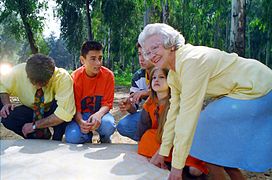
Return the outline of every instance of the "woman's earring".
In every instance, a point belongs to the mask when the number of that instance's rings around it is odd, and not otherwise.
[[[171,51],[175,51],[175,47],[173,47],[172,46]]]

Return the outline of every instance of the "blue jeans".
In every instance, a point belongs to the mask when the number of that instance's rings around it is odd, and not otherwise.
[[[67,126],[65,132],[65,138],[67,143],[79,144],[89,142],[92,140],[92,136],[93,136],[92,132],[91,132],[87,134],[81,132],[80,127],[76,121],[74,120],[72,120]],[[115,125],[115,121],[113,116],[109,113],[107,113],[102,117],[100,126],[99,127],[99,128],[95,130],[99,133],[101,143],[111,143],[111,136],[114,132],[116,128]],[[83,113],[82,116],[83,120],[88,120],[88,119],[91,114],[89,113]]]
[[[116,128],[117,128],[117,131],[123,136],[129,137],[130,138],[136,141],[140,140],[138,139],[140,138],[136,136],[137,126],[138,123],[140,119],[141,114],[141,110],[136,112],[135,113],[126,115],[125,117],[120,120]]]

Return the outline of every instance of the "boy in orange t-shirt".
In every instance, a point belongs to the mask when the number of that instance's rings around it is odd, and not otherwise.
[[[115,124],[114,118],[109,112],[113,105],[114,93],[114,76],[112,71],[102,65],[102,61],[103,53],[102,51],[103,47],[99,42],[91,41],[87,41],[83,43],[81,49],[81,53],[80,60],[83,65],[72,73],[72,77],[74,81],[74,93],[76,108],[76,113],[72,122],[68,124],[65,132],[66,142],[75,144],[89,142],[92,140],[92,131],[95,130],[99,133],[100,137],[100,141],[103,143],[111,143],[111,136],[115,130]]]

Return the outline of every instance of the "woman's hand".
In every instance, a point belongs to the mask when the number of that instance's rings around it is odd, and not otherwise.
[[[156,166],[163,169],[167,169],[167,166],[164,161],[164,156],[163,156],[159,154],[159,149],[152,157],[150,161],[150,163],[151,163]]]
[[[169,175],[168,180],[182,180],[182,173],[183,169],[177,169],[173,167],[172,166],[171,171]]]

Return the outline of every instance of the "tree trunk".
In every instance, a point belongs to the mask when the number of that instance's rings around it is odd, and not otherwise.
[[[271,65],[270,64],[269,59],[270,61],[270,56],[271,42],[270,44],[271,38],[271,24],[268,28],[267,37],[266,52],[266,61],[265,61],[267,66]]]
[[[168,0],[166,0],[165,4],[164,5],[164,0],[161,0],[162,12],[162,21],[163,23],[168,24],[169,15],[169,11]]]
[[[251,57],[251,41],[250,43],[251,39],[251,35],[249,30],[248,29],[247,36],[247,57]]]
[[[185,33],[187,32],[185,28],[186,28],[186,24],[185,19],[186,17],[187,19],[186,14],[187,16],[186,12],[187,6],[188,4],[186,0],[181,0],[182,6],[182,20],[181,18],[182,22],[181,32],[182,32],[184,37],[186,37],[187,34]]]
[[[111,30],[109,27],[108,32],[108,43],[107,41],[108,46],[106,47],[108,47],[107,52],[107,57],[108,55],[107,59],[107,62],[108,68],[112,69],[110,61],[110,55],[111,41]]]
[[[77,57],[74,53],[73,56],[73,70],[77,69]]]
[[[135,69],[134,65],[135,67],[134,59],[135,61],[135,57],[133,56],[132,55],[131,68],[131,73],[133,74],[135,70],[134,67]]]
[[[150,9],[148,8],[147,7],[146,0],[144,0],[145,9],[144,20],[144,28],[149,22],[149,13]]]
[[[27,19],[27,16],[24,8],[21,7],[24,7],[21,1],[20,0],[18,1],[19,3],[19,7],[18,7],[21,18],[23,22],[24,27],[26,32],[26,34],[30,47],[32,54],[35,54],[39,52],[37,51],[39,51],[35,41],[33,33],[31,29],[31,27]]]
[[[229,42],[230,28],[229,30],[230,23],[228,19],[226,22],[225,34],[225,38],[224,47],[226,50],[229,49],[230,46],[229,45],[230,40]]]
[[[87,26],[88,30],[88,40],[93,40],[92,30],[92,26],[90,12],[90,7],[89,9],[90,4],[90,0],[86,0],[86,13],[88,28]]]
[[[216,22],[214,26],[215,31],[214,36],[214,46],[215,48],[219,48],[219,42],[218,44],[219,34],[219,30],[220,32],[219,25],[219,21],[217,17]]]
[[[245,54],[245,16],[246,18],[245,11],[245,0],[232,0],[231,24],[230,39],[230,51],[235,52],[239,55],[242,56],[246,55]]]

